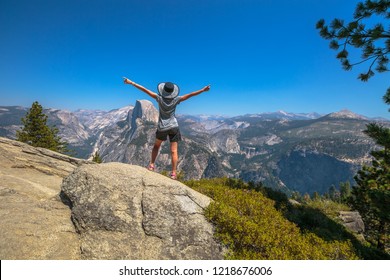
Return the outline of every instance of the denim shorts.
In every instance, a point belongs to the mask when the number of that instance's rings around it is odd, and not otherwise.
[[[170,142],[178,142],[182,140],[180,131],[178,127],[176,127],[165,131],[161,131],[157,130],[156,133],[156,138],[162,141],[168,140],[167,139],[168,135],[169,137]]]

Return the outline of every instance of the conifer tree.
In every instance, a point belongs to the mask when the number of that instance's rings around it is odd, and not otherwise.
[[[329,192],[329,196],[332,201],[337,201],[338,199],[338,192],[335,186],[333,184],[329,189],[328,194]]]
[[[41,105],[36,101],[35,101],[29,110],[24,118],[22,118],[23,128],[16,133],[17,140],[22,142],[27,143],[35,147],[40,147],[63,153],[68,151],[66,146],[68,145],[64,142],[63,142],[58,134],[58,129],[55,127],[49,127],[47,124],[47,116],[43,113],[43,109]]]
[[[92,161],[98,163],[102,163],[102,160],[100,154],[96,151],[93,156]]]
[[[352,21],[347,23],[341,19],[335,19],[327,26],[324,19],[318,21],[316,27],[319,31],[321,36],[325,39],[330,40],[330,48],[334,49],[338,51],[337,56],[345,70],[350,70],[355,66],[366,62],[369,64],[367,71],[360,73],[358,78],[362,81],[368,81],[376,72],[381,73],[389,71],[388,65],[389,61],[388,56],[390,52],[390,0],[367,0],[357,4]],[[355,61],[351,61],[349,50],[351,47],[361,49],[361,58]],[[383,98],[384,102],[390,105],[390,87]],[[370,24],[368,18],[374,17],[378,24]]]
[[[311,198],[309,194],[307,193],[306,192],[303,196],[303,201],[307,202],[311,200]]]
[[[340,185],[340,196],[341,202],[347,202],[347,201],[351,194],[351,189],[350,182],[348,181],[344,182],[346,183],[341,182]]]
[[[315,191],[312,196],[312,199],[315,201],[317,201],[321,199],[321,197],[317,191]]]
[[[361,215],[366,227],[365,234],[368,240],[378,248],[384,251],[386,250],[386,243],[389,247],[390,227],[390,129],[382,126],[378,126],[370,124],[364,132],[372,138],[377,139],[375,143],[385,148],[381,150],[370,152],[373,157],[372,165],[363,167],[355,177],[357,185],[352,188],[352,194],[350,202],[354,208],[358,210]]]
[[[381,73],[390,71],[388,67],[390,50],[390,0],[367,0],[358,3],[353,16],[354,20],[348,23],[341,19],[334,19],[330,25],[326,25],[323,19],[317,22],[316,28],[319,29],[321,37],[330,41],[330,48],[338,50],[337,57],[345,70],[350,70],[355,66],[368,62],[368,69],[360,74],[358,78],[362,81],[368,81],[376,72]],[[380,249],[384,250],[389,239],[390,193],[390,154],[390,129],[376,123],[370,123],[364,132],[384,149],[377,151],[372,151],[373,160],[371,166],[364,166],[355,177],[357,185],[352,188],[351,205],[359,211],[366,225],[366,238]],[[351,63],[349,51],[350,47],[362,50],[361,58]],[[390,105],[390,87],[382,98],[385,103]],[[371,25],[368,19],[372,17],[379,23]]]

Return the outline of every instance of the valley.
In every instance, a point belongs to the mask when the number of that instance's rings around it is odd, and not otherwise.
[[[300,114],[287,113],[282,111],[271,113],[255,114],[232,117],[178,115],[178,119],[183,138],[179,146],[179,163],[178,168],[184,179],[194,179],[220,177],[233,177],[248,181],[261,182],[265,185],[287,192],[297,191],[303,194],[316,192],[326,193],[331,185],[338,187],[339,183],[348,181],[353,184],[353,177],[361,166],[370,162],[370,151],[375,148],[374,143],[363,132],[367,124],[374,121],[349,111],[344,110],[323,116],[316,113]],[[54,109],[45,109],[49,125],[54,125],[60,130],[60,135],[74,152],[74,156],[81,158],[90,158],[93,153],[98,152],[104,162],[121,162],[143,166],[147,165],[150,158],[150,154],[154,141],[158,112],[151,102],[146,100],[138,100],[134,106],[128,106],[107,112],[99,110],[78,110],[74,112]],[[0,106],[0,136],[14,139],[16,131],[22,125],[20,120],[26,113],[28,108],[13,106]],[[170,156],[169,145],[165,142],[160,152],[157,164],[157,172],[169,171],[170,167]],[[376,120],[389,127],[390,122],[383,120]]]

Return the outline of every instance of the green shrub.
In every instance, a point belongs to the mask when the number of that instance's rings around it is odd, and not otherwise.
[[[285,218],[282,213],[274,207],[275,202],[267,197],[261,192],[245,188],[231,188],[232,183],[235,187],[241,183],[227,179],[214,179],[185,182],[192,188],[210,197],[214,200],[205,211],[206,217],[215,225],[216,237],[228,247],[227,259],[273,259],[277,260],[308,259],[358,259],[350,241],[325,241],[313,233],[301,231],[299,227]]]
[[[379,250],[364,240],[358,235],[345,228],[339,216],[341,211],[349,211],[351,210],[347,205],[327,199],[322,199],[320,200],[310,200],[303,204],[289,207],[289,211],[284,213],[285,217],[290,221],[296,224],[302,231],[309,231],[315,234],[321,238],[328,241],[332,240],[345,241],[347,240],[351,242],[354,248],[356,253],[360,258],[369,260],[390,259],[390,255],[385,252]]]

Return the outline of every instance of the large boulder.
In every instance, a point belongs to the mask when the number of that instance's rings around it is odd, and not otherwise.
[[[80,250],[79,237],[70,219],[70,210],[59,198],[60,188],[63,178],[72,172],[78,165],[91,162],[70,157],[41,148],[35,148],[23,143],[0,137],[0,259],[80,259]]]
[[[340,211],[339,213],[339,217],[342,221],[343,225],[350,230],[355,233],[360,234],[364,233],[365,229],[364,223],[358,211]]]
[[[183,184],[141,167],[120,163],[105,163],[97,165],[85,165],[78,168],[70,175],[64,179],[62,186],[62,197],[71,207],[73,221],[81,239],[81,253],[83,259],[223,259],[223,248],[213,239],[213,227],[206,219],[202,211],[210,202],[209,198],[189,188]]]

